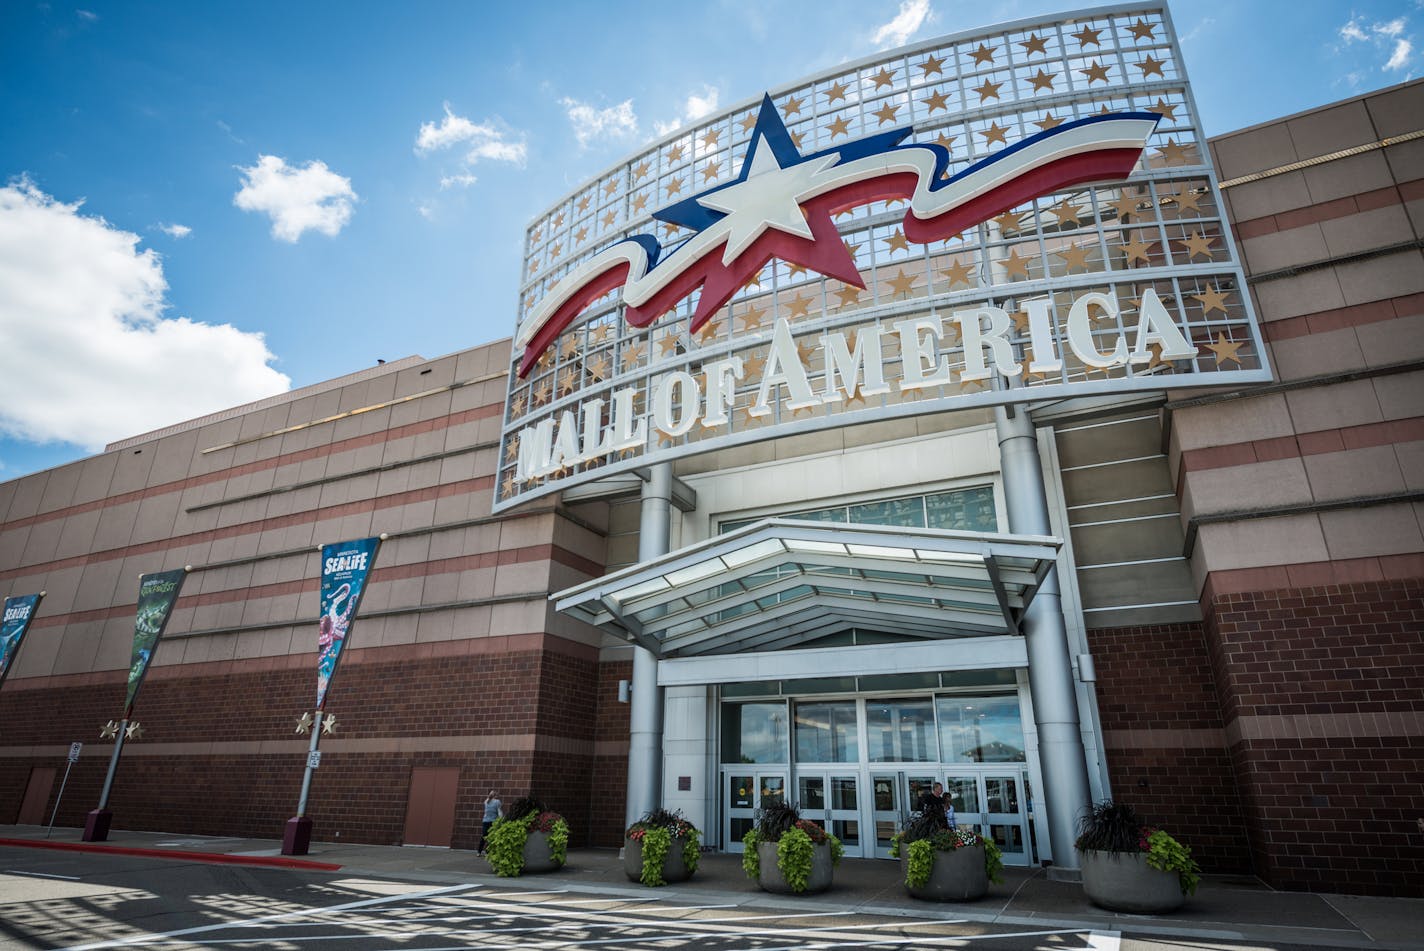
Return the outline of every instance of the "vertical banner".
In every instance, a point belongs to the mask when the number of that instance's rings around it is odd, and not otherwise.
[[[326,695],[363,595],[380,543],[379,536],[322,546],[321,617],[319,623],[318,649],[319,653],[316,710],[323,710]]]
[[[0,621],[0,684],[3,684],[9,668],[18,651],[22,640],[29,627],[44,593],[31,595],[8,597],[4,603],[3,621]]]
[[[135,623],[135,631],[128,682],[124,718],[129,718],[138,691],[178,597],[187,569],[181,568],[165,572],[141,575]]]

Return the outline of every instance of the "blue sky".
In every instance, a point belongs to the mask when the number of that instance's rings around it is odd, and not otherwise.
[[[7,367],[0,375],[0,481],[80,457],[115,439],[411,354],[433,357],[512,334],[524,225],[575,185],[669,128],[877,49],[1008,20],[1079,9],[1080,3],[925,0],[665,3],[83,2],[0,0],[0,339]],[[1170,5],[1206,131],[1210,136],[1414,78],[1424,72],[1424,0],[1183,2]]]

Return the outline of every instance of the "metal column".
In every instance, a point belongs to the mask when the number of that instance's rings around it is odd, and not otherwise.
[[[652,652],[635,644],[633,660],[630,735],[626,803],[626,816],[628,825],[660,804],[661,798],[663,691],[657,684],[658,660]],[[639,548],[639,562],[665,555],[670,549],[670,518],[672,490],[672,474],[670,462],[650,467],[649,478],[642,488]]]
[[[1029,678],[1044,784],[1043,797],[1055,867],[1077,870],[1078,860],[1074,845],[1079,817],[1091,804],[1091,793],[1081,735],[1069,645],[1055,568],[1048,573],[1025,615],[1023,627],[1029,664]],[[1035,428],[1026,406],[995,408],[996,428],[1010,531],[1016,534],[1052,535]]]

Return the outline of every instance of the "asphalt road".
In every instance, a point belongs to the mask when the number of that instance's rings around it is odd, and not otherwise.
[[[652,893],[640,899],[536,888],[536,883],[433,885],[347,875],[109,855],[0,848],[0,949],[50,949],[151,948],[155,949],[268,948],[289,951],[380,951],[384,949],[548,949],[604,951],[696,948],[700,951],[838,949],[972,948],[999,951],[1144,951],[1148,949],[1231,948],[1227,943],[1195,944],[1175,938],[1139,940],[1112,932],[1033,930],[954,920],[952,908],[934,917],[879,917],[822,911],[802,912],[739,905],[697,904]]]

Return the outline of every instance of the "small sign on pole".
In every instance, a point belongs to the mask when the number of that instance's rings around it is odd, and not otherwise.
[[[314,749],[309,751],[307,762],[308,768],[314,769],[319,768],[322,754],[319,749]]]
[[[55,804],[45,838],[50,837],[68,778],[73,765],[79,760],[83,745],[82,742],[75,741],[71,743],[68,752],[66,769],[59,792],[56,797]]]
[[[70,746],[68,756],[68,762],[71,764],[78,762],[83,745],[83,743],[75,741]]]

